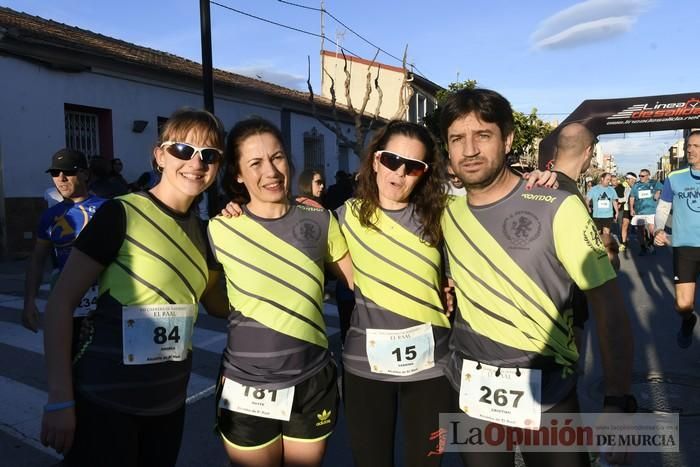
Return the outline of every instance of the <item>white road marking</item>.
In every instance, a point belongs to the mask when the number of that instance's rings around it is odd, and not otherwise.
[[[62,457],[53,450],[45,447],[39,441],[41,427],[42,409],[47,400],[47,396],[45,392],[0,375],[0,392],[5,396],[0,398],[0,421],[0,430],[40,450],[57,459]]]

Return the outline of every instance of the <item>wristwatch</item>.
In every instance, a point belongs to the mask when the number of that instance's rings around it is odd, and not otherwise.
[[[609,406],[618,408],[624,413],[636,413],[638,409],[637,399],[631,394],[626,394],[621,396],[605,396],[603,404],[604,408]]]

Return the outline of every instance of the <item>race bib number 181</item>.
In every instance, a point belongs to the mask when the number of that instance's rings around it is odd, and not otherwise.
[[[289,421],[293,403],[295,388],[294,386],[288,388],[278,389],[263,389],[244,385],[227,378],[225,378],[221,396],[219,403],[219,407],[232,411],[260,417],[285,421]]]
[[[123,364],[128,365],[135,365],[159,363],[166,361],[181,361],[186,359],[189,351],[196,309],[196,304],[177,304],[175,305],[151,305],[124,307],[122,313],[123,337]]]

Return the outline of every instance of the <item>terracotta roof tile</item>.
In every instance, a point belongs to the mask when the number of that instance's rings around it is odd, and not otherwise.
[[[4,7],[0,7],[0,27],[4,28],[9,36],[29,41],[45,41],[53,46],[58,46],[111,58],[116,60],[198,78],[202,75],[201,64],[179,56],[141,46],[76,27],[20,12]],[[233,86],[247,90],[266,94],[303,103],[308,103],[308,93],[295,90],[223,70],[214,69],[214,78],[216,83]],[[330,108],[330,100],[315,94],[316,103],[321,107]],[[338,104],[339,110],[344,110],[342,104]]]

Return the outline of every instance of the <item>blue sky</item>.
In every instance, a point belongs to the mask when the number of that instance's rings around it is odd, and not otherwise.
[[[698,2],[691,0],[489,0],[447,0],[440,2],[405,0],[325,0],[326,10],[373,43],[399,58],[408,44],[408,58],[426,78],[444,86],[455,80],[476,79],[480,85],[502,92],[517,110],[528,112],[534,107],[544,119],[563,119],[585,99],[626,97],[699,91],[700,83],[700,62],[697,58],[697,30],[688,19],[696,16]],[[4,6],[199,61],[201,57],[198,0],[123,0],[116,2],[85,0],[2,0]],[[304,90],[307,71],[307,56],[311,57],[312,82],[318,91],[320,39],[262,22],[211,4],[214,66]],[[680,131],[602,136],[602,150],[614,154],[622,171],[636,170],[653,165],[665,148],[680,137]],[[220,4],[315,33],[320,31],[320,13],[274,0],[216,0]],[[325,32],[330,39],[340,39],[344,48],[370,59],[377,50],[326,15]],[[289,0],[318,9],[320,0]],[[394,59],[382,53],[378,60],[388,64],[401,65]],[[326,49],[335,50],[335,46],[327,42]]]

